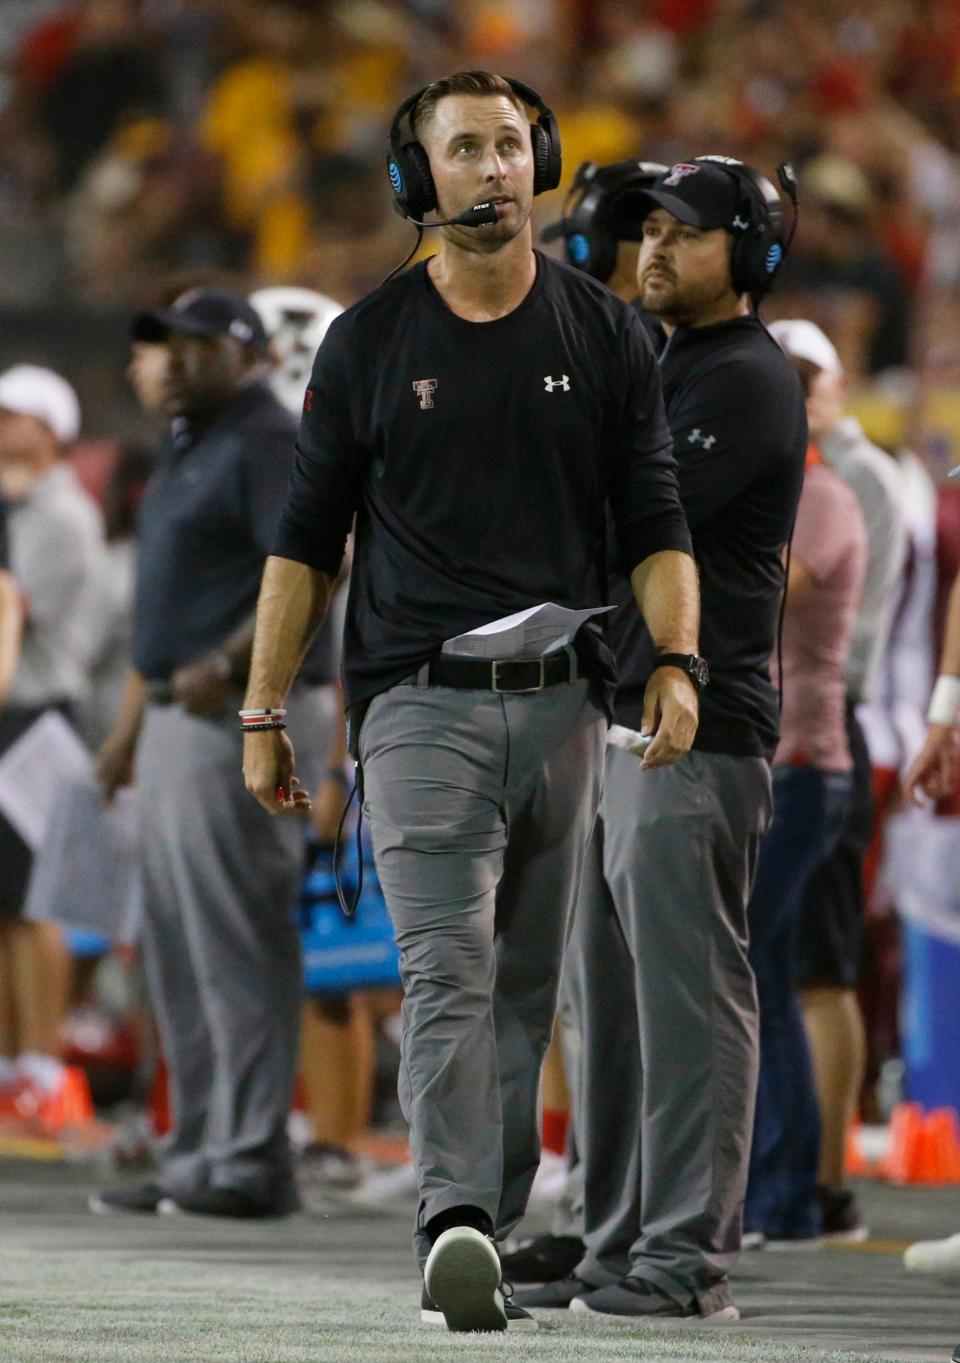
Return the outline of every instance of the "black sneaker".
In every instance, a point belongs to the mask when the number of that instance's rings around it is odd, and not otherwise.
[[[88,1197],[88,1209],[95,1214],[135,1213],[144,1214],[156,1214],[162,1201],[169,1196],[165,1189],[155,1183],[150,1182],[141,1185],[111,1188],[98,1191]]]
[[[534,1287],[528,1287],[515,1294],[514,1301],[523,1307],[562,1308],[569,1307],[574,1300],[598,1289],[572,1274],[565,1278]]]
[[[160,1212],[184,1212],[192,1214],[233,1219],[267,1219],[284,1217],[300,1209],[301,1204],[294,1188],[290,1186],[279,1195],[269,1198],[258,1197],[247,1191],[238,1188],[222,1187],[208,1188],[191,1195],[164,1199],[159,1207]]]
[[[546,1234],[523,1244],[515,1251],[501,1256],[501,1265],[504,1273],[513,1281],[523,1283],[548,1283],[569,1277],[585,1252],[584,1242],[576,1236],[558,1236]]]
[[[506,1284],[501,1283],[501,1292],[504,1298],[504,1307],[509,1331],[536,1332],[539,1328],[538,1322],[530,1313],[513,1304],[509,1295],[509,1290]],[[421,1323],[438,1326],[446,1326],[446,1320],[443,1313],[431,1299],[424,1284],[421,1297]]]
[[[862,1222],[854,1193],[848,1189],[817,1186],[817,1196],[820,1203],[822,1219],[822,1237],[834,1243],[860,1243],[868,1238],[869,1230]]]
[[[449,1330],[456,1332],[505,1331],[508,1327],[508,1317],[501,1288],[500,1262],[493,1240],[475,1228],[467,1225],[455,1225],[442,1232],[434,1242],[424,1268],[424,1289],[433,1309],[439,1310]]]
[[[698,1316],[715,1321],[739,1321],[739,1310],[731,1303],[703,1313],[695,1302],[685,1307],[652,1283],[626,1277],[621,1283],[592,1291],[573,1300],[570,1307],[574,1312],[642,1318],[682,1318]]]
[[[952,1363],[960,1363],[960,1343],[954,1350],[952,1356]]]

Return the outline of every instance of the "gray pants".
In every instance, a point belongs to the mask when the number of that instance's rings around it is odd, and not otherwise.
[[[206,1186],[239,1188],[270,1200],[290,1176],[286,1129],[296,1065],[302,977],[298,934],[293,909],[303,864],[303,827],[299,822],[271,818],[245,790],[241,773],[242,745],[234,705],[222,716],[201,719],[186,714],[179,705],[147,708],[137,756],[146,894],[144,954],[151,998],[170,1075],[173,1127],[163,1153],[161,1183],[174,1194],[188,1195]],[[288,702],[293,727],[297,701]]]
[[[693,752],[675,766],[642,773],[631,754],[609,750],[601,812],[585,868],[571,945],[572,999],[580,1001],[582,1034],[581,1107],[577,1129],[584,1172],[587,1253],[575,1272],[599,1287],[629,1276],[655,1283],[685,1306],[696,1300],[705,1314],[730,1302],[726,1276],[738,1256],[751,1137],[758,1057],[758,1021],[755,985],[748,959],[746,910],[759,848],[771,814],[770,767],[762,760]]]
[[[421,1264],[429,1247],[422,1227],[447,1208],[468,1204],[486,1212],[500,1236],[517,1223],[524,1211],[540,1155],[538,1096],[541,1063],[550,1039],[565,939],[599,795],[606,723],[584,680],[520,697],[404,684],[376,697],[365,718],[360,741],[366,800],[378,873],[397,935],[404,987],[400,1099],[407,1118],[421,1198],[416,1241]]]

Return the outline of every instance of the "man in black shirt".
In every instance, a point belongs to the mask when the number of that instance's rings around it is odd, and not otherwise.
[[[778,736],[778,704],[768,671],[783,584],[782,552],[792,530],[807,446],[804,402],[796,374],[751,308],[750,295],[763,292],[782,254],[782,220],[775,190],[738,163],[710,157],[675,166],[620,206],[624,237],[643,223],[637,276],[643,305],[661,324],[660,368],[680,487],[701,576],[703,652],[711,670],[693,751],[674,767],[644,773],[627,752],[609,747],[601,815],[585,871],[571,945],[570,992],[582,1031],[582,1063],[577,1135],[584,1176],[585,1253],[572,1276],[517,1295],[520,1302],[637,1317],[695,1315],[736,1320],[726,1277],[739,1251],[757,1072],[758,1004],[747,952],[747,905],[760,841],[771,813],[770,763]],[[611,631],[620,672],[614,719],[628,731],[650,731],[645,686],[657,659],[656,643],[631,611],[620,608]]]
[[[424,1317],[458,1329],[536,1328],[530,1316],[504,1307],[492,1234],[503,1235],[522,1215],[539,1157],[537,1078],[551,1031],[564,936],[597,803],[605,721],[601,698],[607,658],[598,632],[574,620],[547,639],[512,642],[480,659],[457,636],[542,603],[594,614],[606,601],[606,513],[611,507],[637,601],[659,646],[686,657],[697,650],[697,591],[652,350],[633,312],[590,280],[532,251],[529,217],[533,195],[559,177],[559,144],[553,117],[534,92],[485,73],[462,73],[429,86],[398,113],[391,140],[391,175],[401,208],[416,219],[437,204],[448,219],[493,202],[496,220],[485,226],[447,225],[439,253],[335,319],[318,354],[307,396],[289,499],[262,588],[245,722],[274,725],[306,642],[323,612],[354,514],[356,539],[345,639],[345,687],[352,720],[365,711],[358,743],[377,865],[400,945],[405,992],[401,1088],[421,1194],[415,1243],[425,1274]],[[695,730],[696,691],[680,667],[655,668],[646,694],[660,725],[645,762],[653,768],[687,751]],[[246,783],[265,807],[278,813],[306,798],[291,786],[293,754],[284,734],[267,731],[246,736]],[[523,102],[540,111],[532,127]],[[415,199],[404,175],[420,180]]]
[[[108,796],[131,777],[135,754],[146,900],[143,935],[145,964],[171,1081],[173,1120],[155,1183],[106,1190],[91,1198],[92,1211],[153,1213],[171,1198],[182,1211],[230,1217],[282,1216],[297,1207],[286,1131],[296,1063],[302,978],[294,905],[304,859],[301,827],[268,819],[248,798],[238,771],[241,745],[234,718],[247,674],[259,580],[280,516],[292,464],[295,422],[266,387],[270,366],[266,331],[245,298],[221,289],[197,288],[180,295],[169,308],[137,317],[133,340],[165,347],[166,376],[161,390],[172,429],[140,506],[131,672],[120,714],[99,758],[99,773]],[[291,708],[309,703],[298,693]]]

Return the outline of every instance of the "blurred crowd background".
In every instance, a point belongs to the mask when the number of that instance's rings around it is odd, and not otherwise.
[[[0,0],[0,370],[25,362],[48,366],[69,378],[79,394],[84,428],[70,458],[88,489],[105,504],[110,542],[130,543],[133,510],[157,436],[156,419],[142,413],[127,380],[130,318],[139,308],[171,300],[186,283],[208,281],[247,291],[269,284],[305,284],[348,306],[379,283],[413,244],[413,229],[394,215],[384,162],[386,132],[395,107],[411,91],[446,72],[478,66],[516,77],[536,87],[558,116],[566,166],[560,189],[535,201],[536,230],[559,217],[577,165],[635,157],[670,163],[708,152],[740,157],[770,176],[783,159],[796,166],[801,204],[798,233],[765,317],[810,317],[835,341],[850,383],[851,407],[872,439],[897,457],[910,450],[922,500],[938,486],[940,526],[936,547],[942,595],[960,560],[960,495],[944,482],[960,447],[960,0],[319,0]],[[879,887],[863,994],[872,1043],[867,1114],[884,1115],[898,1095],[895,1073],[887,1098],[873,1090],[898,1050],[896,1003],[900,967],[894,914]],[[921,727],[935,640],[928,611],[907,668],[915,678],[914,728]],[[624,244],[614,286],[631,298],[636,245]],[[338,1052],[351,1014],[327,1016]],[[373,1018],[378,1006],[360,1029],[373,1071]],[[330,1141],[351,1144],[338,1126]]]
[[[477,65],[515,75],[536,86],[559,115],[566,168],[563,187],[536,204],[539,226],[559,215],[564,189],[579,162],[639,156],[669,162],[706,151],[741,156],[766,172],[790,158],[800,174],[803,216],[781,296],[769,311],[814,316],[832,335],[870,413],[870,428],[888,443],[907,436],[949,462],[960,431],[960,365],[954,349],[960,288],[960,5],[948,0],[305,0],[5,0],[0,10],[0,365],[32,356],[67,373],[79,389],[90,436],[125,434],[136,413],[122,382],[126,315],[172,273],[220,271],[243,283],[303,283],[348,304],[373,287],[408,248],[411,230],[393,214],[383,167],[384,132],[399,100],[440,72]]]

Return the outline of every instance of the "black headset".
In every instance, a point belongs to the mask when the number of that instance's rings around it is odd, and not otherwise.
[[[621,231],[615,222],[615,213],[626,197],[650,187],[658,176],[667,172],[668,167],[660,163],[630,159],[603,166],[591,161],[583,162],[577,171],[565,204],[563,218],[545,228],[540,239],[546,243],[563,236],[566,262],[604,283],[610,278],[616,267],[619,241],[624,240],[639,240],[641,233],[639,218],[634,231],[626,221]]]
[[[778,167],[778,180],[794,206],[794,221],[788,238],[781,198],[771,181],[741,161],[721,156],[706,155],[694,158],[694,163],[706,163],[717,166],[735,179],[740,190],[740,198],[732,227],[731,281],[735,292],[750,294],[756,301],[770,291],[793,238],[796,225],[797,193],[796,180],[791,166],[785,162]]]
[[[414,134],[410,117],[416,105],[430,87],[425,86],[403,102],[392,120],[388,140],[387,169],[394,195],[394,208],[397,213],[415,222],[437,207],[436,190],[426,151]],[[530,125],[534,165],[534,195],[555,188],[560,182],[562,167],[560,138],[555,116],[535,90],[519,81],[507,78],[508,85],[524,103],[537,111],[537,122]]]

